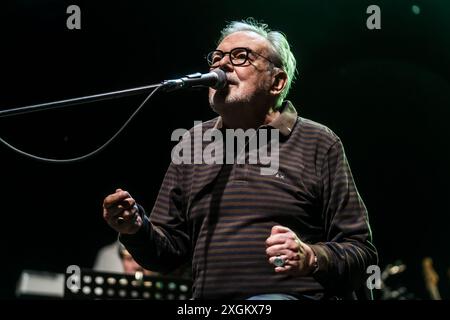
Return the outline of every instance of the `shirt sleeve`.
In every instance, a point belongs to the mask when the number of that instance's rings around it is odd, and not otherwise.
[[[145,268],[154,271],[166,273],[175,269],[187,261],[190,255],[190,240],[187,230],[187,222],[184,208],[183,193],[182,187],[180,182],[182,178],[181,166],[171,163],[166,173],[160,190],[149,219],[140,205],[139,212],[143,220],[143,224],[137,233],[132,235],[120,234],[120,240],[138,263]]]
[[[356,290],[363,282],[366,277],[367,266],[378,263],[377,251],[372,242],[372,235],[368,219],[367,210],[357,190],[341,141],[339,139],[332,144],[324,158],[321,175],[322,187],[322,215],[325,226],[325,241],[310,245],[317,257],[318,267],[313,277],[326,288],[334,292],[347,292]]]

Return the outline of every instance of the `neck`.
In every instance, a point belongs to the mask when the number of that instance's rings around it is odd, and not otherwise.
[[[238,115],[235,111],[229,114],[225,114],[221,115],[223,123],[226,128],[235,129],[239,128],[244,130],[251,129],[251,128],[256,129],[263,125],[269,124],[274,120],[280,115],[280,111],[274,111],[272,107],[268,107],[270,108],[265,108],[265,112],[256,112],[259,110],[253,109],[249,109],[254,112],[240,112]]]

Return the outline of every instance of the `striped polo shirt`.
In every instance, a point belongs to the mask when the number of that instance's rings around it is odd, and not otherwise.
[[[219,298],[242,299],[257,294],[274,293],[306,294],[319,296],[349,293],[361,284],[368,266],[377,262],[377,254],[372,242],[366,208],[356,188],[340,139],[327,127],[299,116],[291,103],[287,100],[283,105],[279,116],[272,122],[262,128],[279,130],[279,160],[277,172],[271,175],[261,175],[261,163],[222,164],[188,163],[175,164],[172,159],[149,219],[140,206],[144,224],[135,235],[121,235],[122,242],[142,266],[154,271],[169,272],[188,260],[192,260],[193,294],[194,299],[212,299]],[[311,246],[318,259],[318,269],[313,275],[300,277],[276,273],[268,260],[265,243],[274,225],[286,226],[296,233],[301,240]],[[200,124],[202,132],[213,129],[223,131],[221,117]],[[212,144],[199,137],[183,141],[194,149],[194,143],[199,143],[203,150]],[[198,128],[193,127],[189,132],[192,137]]]

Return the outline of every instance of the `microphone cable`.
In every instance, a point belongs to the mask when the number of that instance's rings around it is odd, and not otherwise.
[[[162,86],[161,85],[153,89],[139,106],[118,130],[115,134],[102,145],[96,149],[84,155],[72,158],[64,159],[60,159],[48,158],[34,155],[26,152],[15,147],[0,137],[0,142],[7,146],[7,147],[20,154],[27,157],[32,159],[49,163],[71,163],[81,161],[93,156],[97,154],[103,150],[116,139],[119,134],[124,130],[146,103]]]

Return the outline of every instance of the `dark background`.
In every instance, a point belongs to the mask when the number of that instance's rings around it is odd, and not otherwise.
[[[286,1],[121,1],[16,1],[12,4],[2,3],[0,7],[1,72],[0,109],[4,109],[145,85],[199,71],[208,71],[203,56],[215,46],[215,42],[225,22],[252,16],[287,34],[298,62],[299,77],[289,96],[302,116],[325,124],[342,137],[358,188],[368,207],[375,243],[379,250],[381,267],[400,259],[408,266],[400,281],[418,298],[427,298],[421,268],[422,258],[431,256],[441,279],[439,285],[443,296],[449,299],[449,213],[450,146],[448,122],[450,103],[450,5],[447,1],[338,1],[334,0]],[[170,158],[172,131],[177,128],[190,128],[195,120],[206,120],[215,116],[208,106],[205,90],[156,95],[118,138],[102,153],[82,162],[69,164],[47,164],[26,158],[0,144],[1,249],[0,297],[13,298],[17,279],[23,269],[63,272],[69,264],[92,267],[97,250],[117,237],[100,216],[103,198],[117,187],[125,188],[147,209],[151,208]],[[105,142],[133,112],[145,96],[138,96],[0,119],[0,136],[17,147],[40,156],[66,158],[90,152]],[[81,6],[81,30],[68,30],[66,9],[71,3]],[[381,30],[368,30],[366,7],[375,3],[381,7]],[[412,5],[420,7],[420,14],[413,13]]]

